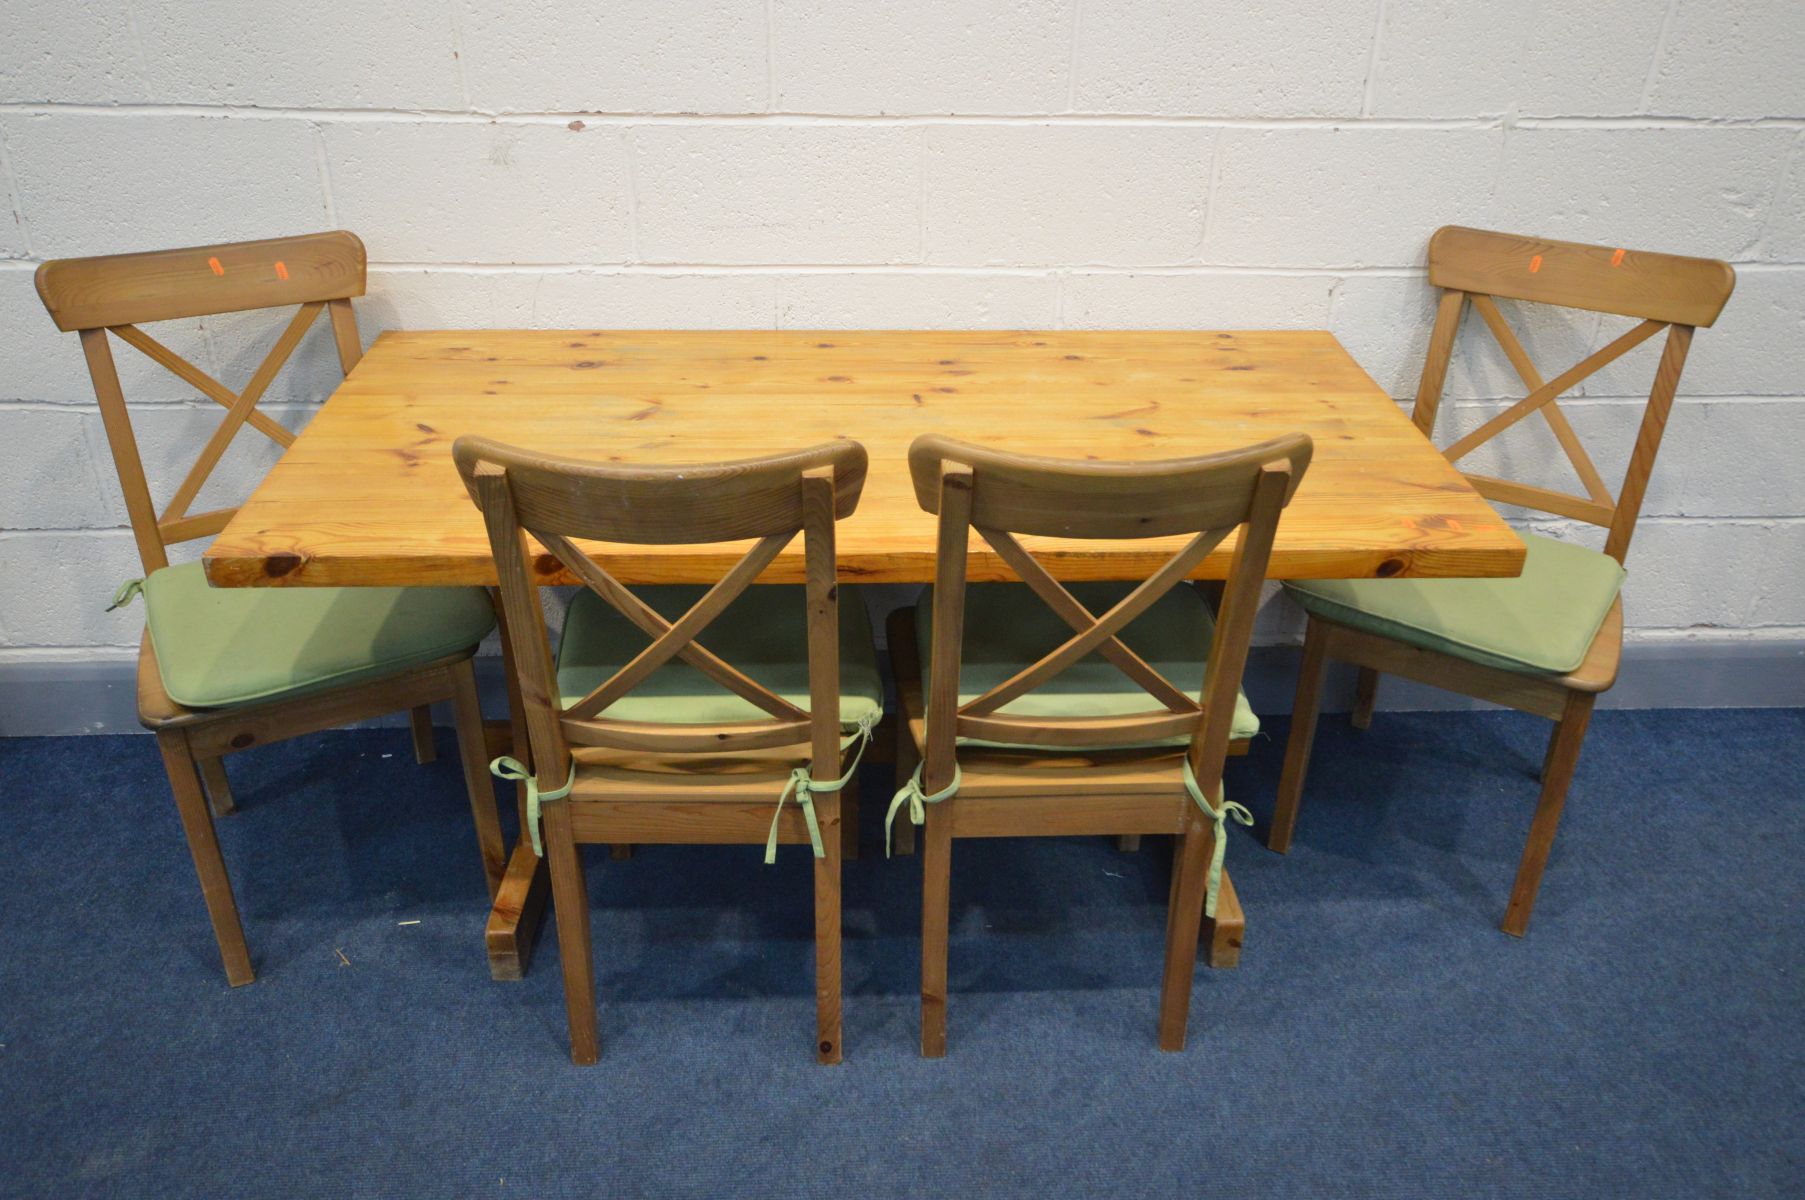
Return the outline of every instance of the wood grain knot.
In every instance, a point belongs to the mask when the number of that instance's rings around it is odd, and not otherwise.
[[[1400,559],[1392,558],[1384,560],[1380,563],[1376,573],[1379,578],[1389,578],[1399,574],[1405,569],[1406,563]]]
[[[241,732],[233,737],[230,741],[230,745],[236,749],[243,749],[249,747],[254,743],[255,739],[254,735],[248,732]]]
[[[264,560],[263,566],[265,574],[272,578],[280,578],[298,569],[305,564],[304,556],[290,553],[268,555]]]

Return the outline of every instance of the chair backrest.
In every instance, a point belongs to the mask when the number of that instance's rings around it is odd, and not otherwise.
[[[543,788],[561,787],[569,774],[571,744],[665,753],[726,752],[810,743],[817,777],[831,780],[838,770],[840,680],[835,522],[854,512],[867,473],[867,454],[858,442],[838,441],[783,455],[718,464],[634,466],[557,457],[466,435],[454,443],[453,456],[471,497],[483,514],[494,559],[537,777]],[[709,624],[764,571],[799,532],[804,537],[810,705],[804,711],[712,653],[698,639]],[[550,556],[653,641],[619,670],[574,704],[563,704],[538,592],[529,533]],[[757,539],[744,556],[677,621],[667,620],[594,561],[573,539],[636,544],[703,544]],[[730,724],[685,725],[619,720],[601,715],[665,664],[678,658],[768,714],[765,718]]]
[[[1624,562],[1695,327],[1712,325],[1735,287],[1734,271],[1724,262],[1541,239],[1448,225],[1434,233],[1429,245],[1429,281],[1443,290],[1412,419],[1427,436],[1432,432],[1454,343],[1467,304],[1475,308],[1530,392],[1520,401],[1449,445],[1443,453],[1453,463],[1536,411],[1542,414],[1582,483],[1585,496],[1466,471],[1467,480],[1486,498],[1606,527],[1605,552]],[[1624,479],[1614,498],[1556,397],[1664,329],[1668,334]],[[1496,297],[1640,318],[1640,323],[1553,379],[1544,381],[1495,303]]]
[[[1189,735],[1191,761],[1201,785],[1212,789],[1222,770],[1236,698],[1278,520],[1309,464],[1313,442],[1301,432],[1221,454],[1146,463],[1078,461],[1019,455],[926,434],[911,444],[910,465],[918,503],[939,516],[935,591],[933,598],[923,783],[932,792],[951,782],[957,738],[1053,747],[1130,745]],[[1074,633],[1045,656],[963,705],[959,704],[968,543],[972,527]],[[1170,681],[1119,639],[1120,631],[1190,573],[1237,528],[1241,531],[1231,560],[1200,693]],[[1108,611],[1097,616],[1059,584],[1016,535],[1058,538],[1125,540],[1192,534],[1187,543]],[[1095,652],[1150,694],[1147,712],[1108,717],[1018,717],[998,711]]]
[[[362,241],[347,231],[162,251],[49,261],[36,270],[37,292],[60,330],[79,332],[143,567],[147,573],[168,565],[167,545],[218,533],[228,523],[236,507],[189,514],[190,506],[238,432],[247,423],[286,449],[295,435],[255,407],[321,310],[328,309],[340,365],[348,373],[362,355],[350,299],[365,293],[366,259]],[[227,410],[160,516],[152,500],[110,346],[109,331]],[[233,392],[139,328],[142,323],[290,305],[301,306],[241,392]]]

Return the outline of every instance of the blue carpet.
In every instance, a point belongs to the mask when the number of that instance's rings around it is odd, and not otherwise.
[[[219,823],[261,978],[247,989],[227,989],[151,741],[129,737],[0,741],[10,858],[0,898],[0,1194],[36,1196],[922,1196],[1797,1197],[1805,1174],[1805,805],[1805,711],[1599,713],[1527,940],[1496,930],[1532,807],[1547,724],[1511,714],[1382,714],[1367,735],[1326,717],[1293,853],[1281,859],[1237,828],[1228,855],[1250,923],[1241,969],[1199,972],[1187,1052],[1164,1056],[1153,1042],[1168,856],[1161,843],[1124,856],[1103,840],[965,843],[956,847],[949,1058],[916,1057],[918,860],[884,861],[876,827],[888,769],[868,770],[864,859],[847,867],[845,1064],[814,1065],[809,874],[800,848],[764,870],[757,848],[645,848],[627,863],[589,854],[604,1057],[587,1071],[568,1065],[555,941],[548,930],[526,982],[491,983],[481,949],[482,886],[448,731],[439,764],[416,767],[398,729],[326,734],[231,759],[241,813]],[[1229,776],[1232,792],[1266,818],[1286,730],[1281,719]]]

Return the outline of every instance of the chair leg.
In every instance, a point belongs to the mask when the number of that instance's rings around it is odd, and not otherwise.
[[[1545,765],[1541,794],[1501,928],[1513,936],[1524,937],[1578,759],[1595,700],[1594,693],[1568,692],[1562,718],[1554,728]]]
[[[219,947],[228,982],[235,987],[253,982],[254,974],[233,893],[191,750],[184,734],[179,731],[157,733],[158,744]]]
[[[844,818],[842,796],[828,795],[816,801],[817,818],[824,824],[823,857],[814,860],[817,1027],[817,1062],[824,1064],[838,1064],[842,1058],[842,952],[841,836],[837,827]]]
[[[199,759],[197,763],[211,810],[215,817],[230,815],[237,811],[223,763],[223,757]]]
[[[454,720],[461,766],[470,803],[484,872],[491,901],[497,895],[506,870],[507,852],[499,820],[494,783],[487,766],[487,742],[473,662],[465,661],[452,669],[454,680]],[[425,708],[417,708],[412,711],[416,717]],[[416,750],[419,744],[416,724]]]
[[[1350,724],[1354,729],[1364,731],[1370,727],[1376,701],[1376,692],[1380,676],[1378,670],[1363,667],[1358,670],[1353,704],[1350,714]]]
[[[1141,835],[1135,834],[1126,834],[1117,836],[1117,847],[1119,851],[1126,853],[1138,852],[1141,845]]]
[[[1269,849],[1279,853],[1287,852],[1291,841],[1306,776],[1320,709],[1322,684],[1327,664],[1327,630],[1312,616],[1307,625],[1297,689],[1292,710],[1292,720],[1267,841]]]
[[[417,763],[426,764],[436,761],[437,751],[431,709],[431,705],[421,705],[410,709],[410,725],[413,748]]]
[[[843,861],[856,861],[859,856],[860,816],[860,798],[859,781],[856,774],[838,794],[841,825],[841,855]]]
[[[944,1057],[946,1049],[946,1023],[950,886],[950,857],[952,846],[952,825],[950,807],[956,799],[928,806],[922,838],[923,882],[921,1002],[921,1055],[932,1058]]]
[[[574,840],[569,801],[555,801],[542,806],[544,844],[551,877],[558,940],[569,1026],[571,1059],[577,1065],[594,1065],[598,1060],[599,1046],[589,905],[579,848]]]
[[[1174,880],[1170,895],[1159,1021],[1159,1045],[1162,1050],[1175,1052],[1184,1049],[1191,994],[1201,928],[1209,858],[1213,845],[1214,830],[1203,825],[1200,815],[1192,814],[1187,819],[1186,830],[1175,846]]]

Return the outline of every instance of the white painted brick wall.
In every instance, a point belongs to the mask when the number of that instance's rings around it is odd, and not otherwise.
[[[1374,6],[1354,3],[1326,4],[1305,0],[1247,3],[1242,0],[1121,0],[1084,5],[1078,21],[1073,58],[1073,107],[1082,111],[1164,115],[1233,115],[1246,117],[1359,116],[1374,27]]]
[[[629,214],[627,149],[620,130],[606,127],[576,131],[555,125],[361,122],[327,127],[323,132],[326,169],[333,188],[335,221],[349,229],[384,228],[383,258],[406,262],[539,263],[624,261],[631,256],[632,242]]]
[[[781,328],[1043,328],[1058,324],[1058,280],[1052,273],[1004,274],[980,272],[916,272],[787,274],[776,281],[778,300],[777,324]]]
[[[858,14],[848,14],[844,0],[772,0],[774,95],[780,108],[796,112],[844,114],[942,113],[1033,114],[1062,111],[1068,102],[1073,19],[1078,0],[1012,0],[1008,3],[974,3],[970,0],[934,0],[862,5]]]
[[[764,0],[712,0],[686,3],[658,0],[450,0],[471,106],[489,112],[744,113],[765,109],[769,93],[769,47]]]
[[[1738,118],[1796,115],[1799,105],[1798,71],[1805,58],[1805,7],[1792,0],[1673,0],[1669,32],[1650,79],[1642,111],[1660,114]]]
[[[1207,262],[1264,266],[1355,267],[1422,265],[1428,232],[1445,223],[1485,224],[1490,214],[1503,142],[1502,130],[1375,127],[1354,123],[1327,127],[1236,128],[1225,131],[1218,149],[1217,182],[1212,190],[1203,256]]]
[[[7,432],[0,439],[0,474],[8,483],[0,493],[0,530],[95,528],[113,525],[120,518],[115,493],[98,486],[107,461],[95,461],[89,436],[90,418],[78,408],[0,406],[0,422]]]
[[[265,237],[323,226],[328,217],[312,131],[304,120],[240,119],[211,115],[72,114],[53,111],[9,114],[0,121],[33,252],[49,258]]]
[[[89,3],[46,5],[34,0],[0,0],[0,28],[6,31],[5,45],[0,48],[0,102],[126,103],[148,99],[143,80],[141,52],[133,35],[126,0],[93,0]]]
[[[776,277],[765,275],[664,272],[654,274],[585,271],[546,275],[538,285],[532,326],[554,328],[767,328],[774,326]]]
[[[950,125],[926,130],[925,236],[927,257],[934,263],[984,265],[1092,263],[1155,265],[1198,262],[1216,130],[1198,127],[1155,127],[1024,125]]]
[[[1796,133],[1785,129],[1715,128],[1694,127],[1675,129],[1534,129],[1514,131],[1508,139],[1490,221],[1508,228],[1530,228],[1554,237],[1631,246],[1684,247],[1689,253],[1733,259],[1747,259],[1759,235]]]
[[[1064,323],[1071,328],[1260,329],[1320,329],[1328,326],[1335,278],[1324,274],[1294,275],[1226,273],[1139,273],[1082,271],[1066,277]]]
[[[451,25],[443,4],[372,4],[364,0],[320,0],[304,5],[155,3],[127,5],[145,64],[144,94],[162,103],[393,109],[449,109],[461,106],[462,95]]]
[[[1379,116],[1450,117],[1517,112],[1534,115],[1635,114],[1668,6],[1663,0],[1621,3],[1513,5],[1506,9],[1492,0],[1385,0],[1374,66],[1372,113]]]
[[[759,264],[798,263],[895,263],[919,261],[921,252],[921,131],[891,126],[739,124],[649,125],[632,131],[640,252],[648,262]]]
[[[387,327],[1331,328],[1380,385],[1403,402],[1414,394],[1434,305],[1421,271],[1428,233],[1451,221],[1731,259],[1740,285],[1718,328],[1700,332],[1631,558],[1631,636],[1805,637],[1805,165],[1805,5],[1795,0],[1551,0],[1527,8],[1468,0],[1381,0],[1321,6],[1298,0],[926,0],[913,4],[832,4],[819,0],[438,0],[389,7],[330,0],[288,13],[219,0],[0,1],[0,611],[0,655],[130,655],[142,616],[100,610],[136,562],[78,347],[45,318],[30,279],[42,259],[348,227],[364,236],[374,262],[360,316],[366,343]],[[114,347],[155,485],[166,495],[220,411],[127,347]],[[1609,478],[1620,474],[1657,352],[1648,346],[1588,381],[1567,407]],[[151,331],[233,388],[241,386],[282,327],[283,313],[174,322]],[[1509,364],[1472,321],[1450,374],[1443,434],[1474,427],[1522,392]],[[1621,320],[1505,307],[1549,376],[1624,329]],[[336,357],[321,327],[269,393],[274,416],[298,428],[337,382]],[[1568,482],[1551,437],[1533,420],[1475,459],[1554,485]],[[272,452],[247,434],[202,501],[230,502],[266,468]],[[1296,636],[1295,613],[1274,603],[1258,625],[1264,640]],[[1535,528],[1584,541],[1597,533],[1544,517]]]

